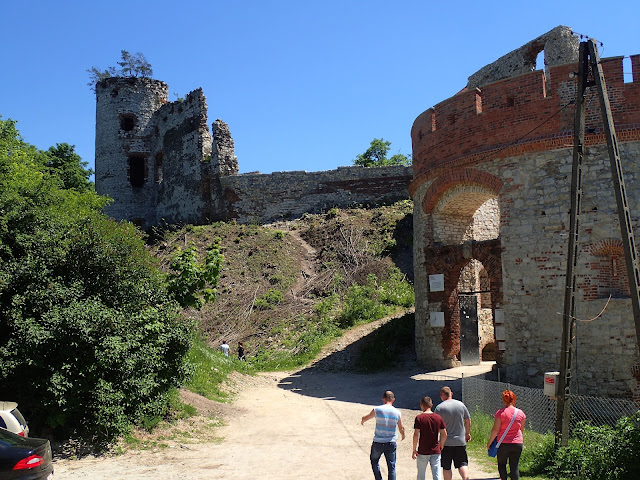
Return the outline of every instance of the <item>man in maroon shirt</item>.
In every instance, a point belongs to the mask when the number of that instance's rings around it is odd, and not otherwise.
[[[419,414],[415,419],[414,424],[413,449],[412,459],[417,459],[417,480],[425,480],[426,470],[427,465],[430,463],[431,467],[433,480],[442,480],[440,465],[441,449],[443,448],[447,435],[446,426],[441,416],[432,412],[433,403],[430,397],[426,396],[421,399],[421,409],[423,413]]]

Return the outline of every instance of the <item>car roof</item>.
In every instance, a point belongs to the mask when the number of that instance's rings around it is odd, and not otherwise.
[[[9,411],[14,409],[19,405],[15,402],[5,401],[0,401],[0,410],[4,410]]]

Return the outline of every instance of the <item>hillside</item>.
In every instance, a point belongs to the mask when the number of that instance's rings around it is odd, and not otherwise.
[[[175,250],[194,244],[202,256],[216,238],[220,239],[225,259],[221,274],[216,301],[206,305],[199,311],[191,309],[186,313],[197,320],[208,343],[215,347],[225,339],[233,348],[242,340],[249,356],[264,355],[280,352],[290,355],[304,353],[314,340],[314,331],[320,336],[332,335],[339,316],[344,305],[344,299],[352,285],[366,285],[368,281],[380,285],[386,281],[394,285],[404,279],[413,282],[412,247],[412,203],[407,200],[390,205],[371,208],[332,209],[323,214],[308,214],[299,219],[260,226],[220,222],[210,225],[186,228],[167,234],[152,247],[166,269]]]

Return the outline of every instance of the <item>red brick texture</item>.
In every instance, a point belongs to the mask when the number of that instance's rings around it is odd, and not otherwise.
[[[447,172],[451,167],[470,166],[495,159],[572,146],[575,109],[570,103],[574,100],[577,78],[570,79],[569,74],[577,71],[577,65],[570,64],[550,68],[548,79],[541,70],[485,85],[478,89],[465,90],[422,113],[414,122],[411,133],[413,149],[414,181],[409,189],[412,193],[426,180]],[[618,141],[640,140],[640,55],[631,56],[633,71],[633,83],[624,83],[621,56],[602,60]],[[587,94],[586,146],[605,143],[601,122],[600,106],[595,91]]]
[[[425,267],[428,275],[439,274],[444,274],[445,290],[440,292],[429,292],[428,299],[429,303],[439,302],[445,317],[445,327],[442,332],[442,346],[444,358],[450,358],[458,355],[460,350],[460,329],[459,306],[457,287],[461,272],[471,259],[465,257],[462,245],[432,246],[425,249],[425,258],[429,259]],[[487,272],[490,284],[492,309],[500,308],[502,304],[502,272],[500,239],[479,242],[473,242],[471,258],[480,261]]]

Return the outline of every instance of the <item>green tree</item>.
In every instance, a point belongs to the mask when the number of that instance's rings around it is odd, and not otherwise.
[[[75,152],[75,146],[64,143],[59,143],[54,147],[50,147],[47,153],[49,158],[46,164],[51,173],[58,176],[62,181],[64,189],[73,189],[79,191],[92,190],[94,186],[89,177],[94,173],[92,169],[87,169],[88,162],[83,161],[81,157]]]
[[[363,154],[359,154],[353,161],[354,165],[366,167],[372,167],[398,165],[412,165],[411,155],[406,155],[398,153],[387,159],[387,154],[390,148],[391,142],[380,139],[374,138],[371,142],[369,147]]]
[[[192,307],[199,309],[206,303],[214,300],[220,272],[224,258],[220,250],[220,239],[215,239],[214,244],[210,246],[203,261],[199,262],[196,248],[192,246],[183,250],[179,249],[172,257],[170,266],[173,271],[167,276],[167,286],[169,292],[183,308]]]
[[[193,325],[179,314],[179,306],[167,292],[165,276],[147,249],[139,231],[130,223],[117,223],[100,213],[107,200],[90,189],[66,188],[47,163],[52,157],[21,140],[12,120],[0,120],[0,398],[18,399],[35,432],[47,425],[59,439],[72,434],[97,443],[111,440],[145,418],[163,415],[167,410],[172,392],[189,374],[186,356],[193,337]],[[73,149],[61,148],[68,155]]]
[[[138,77],[147,78],[153,76],[153,70],[151,65],[142,53],[138,52],[133,54],[125,50],[121,50],[121,60],[117,63],[118,67],[110,66],[103,70],[97,67],[92,67],[86,70],[89,75],[89,79],[88,86],[95,91],[95,85],[102,80],[111,77]]]

